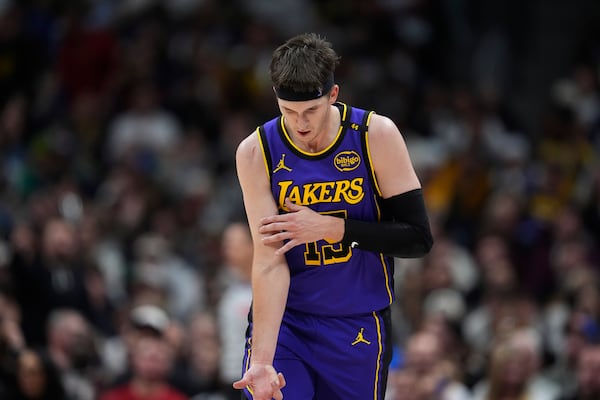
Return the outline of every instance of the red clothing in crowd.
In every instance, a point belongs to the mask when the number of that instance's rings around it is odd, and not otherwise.
[[[150,395],[141,393],[136,393],[131,385],[125,384],[126,385],[119,386],[104,393],[99,400],[188,400],[188,397],[172,387],[165,385],[162,390]]]

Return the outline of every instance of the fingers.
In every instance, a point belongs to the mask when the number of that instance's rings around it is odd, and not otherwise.
[[[270,224],[277,222],[282,222],[287,220],[289,213],[283,213],[285,214],[280,214],[263,217],[260,221],[261,225],[265,225]],[[300,211],[306,207],[299,205],[297,205],[287,198],[285,201],[285,207],[291,212]]]
[[[264,224],[262,220],[261,223],[262,224],[259,228],[259,233],[264,234],[275,233],[279,232],[284,231],[284,223],[280,222],[265,222]]]
[[[236,389],[243,389],[247,387],[252,391],[255,399],[269,400],[274,399],[279,400],[283,400],[283,394],[281,390],[286,384],[285,380],[282,373],[277,373],[273,367],[268,365],[257,366],[255,365],[243,375],[240,380],[233,382],[232,386]]]
[[[272,216],[262,217],[260,220],[260,224],[262,228],[262,226],[271,225],[275,223],[280,222],[284,219],[285,215],[274,215]]]
[[[286,382],[283,374],[280,372],[279,374],[278,372],[279,387],[282,388],[286,386]]]
[[[276,231],[278,232],[261,238],[263,245],[273,245],[278,246],[286,240],[289,240],[283,246],[277,249],[275,253],[278,257],[283,254],[295,246],[301,243],[298,239],[291,239],[293,234],[288,231]],[[260,233],[267,234],[265,229],[265,232]]]
[[[284,232],[279,232],[272,234],[268,236],[265,236],[261,239],[263,243],[268,244],[278,243],[291,238],[292,234],[291,232],[287,231],[282,231]]]
[[[294,203],[288,198],[286,198],[285,201],[285,206],[291,211],[298,211],[302,209],[302,206],[298,205]]]
[[[239,379],[241,380],[236,381],[232,384],[233,388],[238,389],[242,389],[246,387],[249,383],[249,381],[245,378]]]
[[[277,400],[281,400],[283,399],[283,395],[281,391],[281,388],[285,387],[286,383],[285,379],[282,373],[278,373],[277,375],[278,381],[273,384],[278,387],[278,389],[274,391],[273,399]]]
[[[275,254],[278,256],[285,254],[286,252],[296,246],[299,242],[295,240],[291,240],[289,241],[281,247],[275,251]]]

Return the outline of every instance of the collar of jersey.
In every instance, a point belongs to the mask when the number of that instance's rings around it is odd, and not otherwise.
[[[280,122],[280,126],[283,133],[290,146],[300,153],[307,156],[319,156],[326,153],[338,143],[341,134],[344,126],[344,123],[347,117],[347,112],[348,106],[344,103],[338,102],[334,104],[339,108],[341,117],[340,124],[338,131],[333,141],[324,149],[318,152],[308,152],[303,150],[296,145],[293,141],[285,126],[284,119],[281,115]]]

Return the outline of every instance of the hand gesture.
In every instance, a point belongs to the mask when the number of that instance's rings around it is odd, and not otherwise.
[[[283,254],[292,248],[298,245],[317,241],[323,239],[333,242],[339,241],[343,235],[343,219],[336,217],[324,215],[318,213],[308,207],[294,204],[291,200],[285,199],[285,205],[290,212],[262,218],[260,221],[261,225],[259,229],[259,233],[263,234],[263,243],[268,245],[273,244],[277,244],[285,240],[289,240],[285,244],[276,251],[277,256]],[[338,236],[337,240],[328,238]]]
[[[282,373],[277,373],[271,365],[267,364],[253,364],[245,373],[241,379],[233,383],[233,387],[237,389],[242,389],[248,387],[252,394],[254,400],[283,400],[283,395],[281,390],[286,384],[284,377]]]

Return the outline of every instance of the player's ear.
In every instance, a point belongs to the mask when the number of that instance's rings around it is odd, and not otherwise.
[[[334,84],[331,89],[329,93],[329,103],[332,104],[336,102],[338,97],[339,91],[339,85],[335,84]]]

